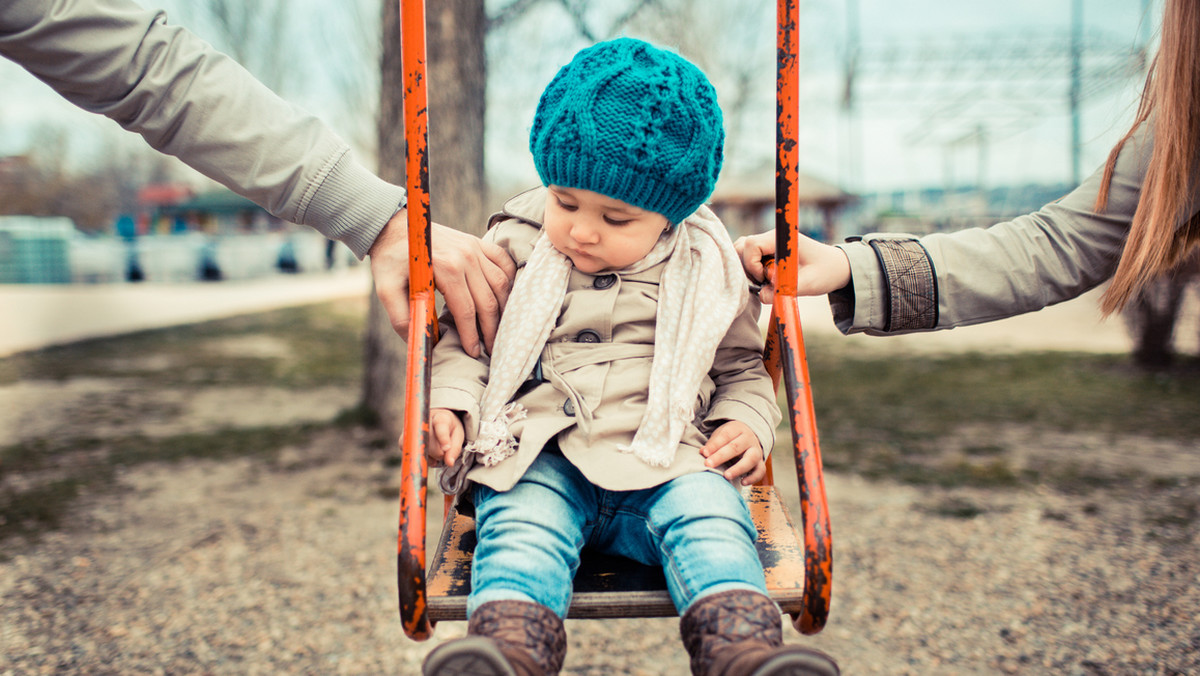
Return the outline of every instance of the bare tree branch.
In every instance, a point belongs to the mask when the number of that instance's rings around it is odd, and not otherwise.
[[[586,16],[588,4],[585,0],[557,0],[571,19],[580,35],[590,42],[595,42],[612,37],[635,19],[645,9],[658,5],[657,0],[636,0],[614,19],[605,30],[598,32],[590,26]]]
[[[650,7],[659,5],[657,0],[639,0],[613,21],[606,34],[608,36],[613,36],[636,18],[641,11]]]
[[[586,3],[576,3],[569,0],[559,0],[559,3],[575,25],[577,31],[589,42],[596,42],[597,38],[588,25],[584,15],[586,10]]]
[[[533,7],[544,1],[542,0],[514,0],[502,8],[492,16],[487,18],[487,31],[499,28],[512,21],[518,19]]]
[[[288,38],[291,31],[290,20],[293,9],[283,0],[260,0],[254,3],[241,0],[204,0],[195,4],[208,18],[217,34],[218,46],[253,73],[263,83],[281,95],[288,95],[298,76],[295,65],[297,55],[294,51],[297,42]]]

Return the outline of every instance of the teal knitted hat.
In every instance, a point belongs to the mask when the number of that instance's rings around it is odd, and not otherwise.
[[[542,183],[592,191],[665,216],[673,224],[681,223],[710,197],[722,166],[724,131],[714,88],[700,69],[680,56],[636,39],[618,38],[579,51],[572,61],[558,71],[541,96],[532,126],[529,146]]]

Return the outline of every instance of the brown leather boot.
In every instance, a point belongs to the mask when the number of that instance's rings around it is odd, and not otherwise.
[[[566,649],[566,636],[562,620],[546,606],[524,601],[494,601],[482,605],[469,617],[467,637],[448,642],[430,652],[423,665],[423,676],[557,676],[562,666]]]
[[[688,608],[681,620],[681,633],[685,647],[691,658],[691,669],[694,676],[839,676],[839,668],[832,658],[822,652],[797,646],[782,644],[781,612],[771,599],[757,592],[734,590],[718,593],[701,599]]]

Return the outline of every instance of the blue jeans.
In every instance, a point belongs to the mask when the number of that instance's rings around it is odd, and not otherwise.
[[[468,601],[468,615],[485,602],[501,600],[536,601],[564,618],[571,600],[573,578],[584,546],[663,568],[670,596],[681,615],[697,598],[737,588],[766,594],[764,574],[755,548],[756,532],[745,501],[737,489],[720,475],[709,472],[689,474],[652,488],[632,491],[608,491],[592,484],[550,444],[512,489],[501,493],[481,484],[475,487],[477,545],[472,566],[472,589]]]

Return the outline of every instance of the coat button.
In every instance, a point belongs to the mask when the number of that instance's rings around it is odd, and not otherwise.
[[[563,405],[563,410],[564,414],[570,417],[575,417],[575,408],[573,402],[570,398],[567,398]]]
[[[603,290],[612,287],[615,283],[617,278],[615,274],[607,274],[594,278],[594,288]]]
[[[590,329],[579,331],[575,338],[575,342],[580,343],[598,343],[602,341],[599,333]]]

